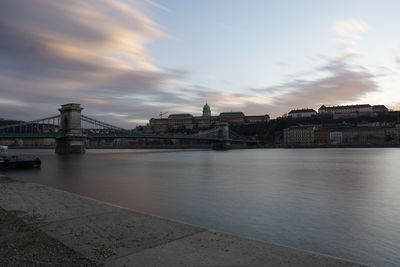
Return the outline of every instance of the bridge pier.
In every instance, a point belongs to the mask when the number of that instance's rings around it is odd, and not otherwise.
[[[215,126],[220,129],[218,129],[218,138],[221,138],[221,141],[216,141],[218,142],[213,143],[212,149],[217,150],[227,150],[231,148],[231,144],[229,136],[229,127],[228,123],[222,123],[218,125]]]
[[[70,103],[62,105],[59,110],[61,114],[60,123],[60,127],[62,135],[56,139],[56,153],[60,154],[81,153],[79,154],[85,153],[85,137],[83,134],[81,126],[81,111],[84,109],[80,107],[80,104]]]
[[[214,150],[227,150],[231,149],[231,143],[228,139],[227,141],[222,141],[213,143],[212,148]]]
[[[80,137],[77,138],[73,137],[61,137],[56,139],[56,153],[59,154],[73,154],[73,153],[77,154],[81,154],[85,153],[85,147],[84,140]]]

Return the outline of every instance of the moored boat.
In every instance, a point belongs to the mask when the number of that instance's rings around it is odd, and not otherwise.
[[[6,146],[0,146],[0,169],[5,169],[26,168],[40,168],[41,166],[41,161],[38,157],[31,155],[13,155],[9,156],[8,153],[8,147]]]

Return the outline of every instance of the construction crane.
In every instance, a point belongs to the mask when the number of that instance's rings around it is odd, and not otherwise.
[[[159,115],[160,119],[162,119],[163,115],[170,113],[168,112],[160,112]]]

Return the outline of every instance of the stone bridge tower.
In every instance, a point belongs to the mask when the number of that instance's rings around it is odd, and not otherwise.
[[[217,133],[217,137],[221,139],[219,142],[215,142],[213,145],[213,149],[218,150],[226,150],[231,148],[231,145],[229,133],[229,127],[228,123],[220,123],[216,125],[217,130],[218,129]]]
[[[59,110],[61,114],[60,122],[60,126],[61,136],[56,139],[56,153],[60,154],[79,153],[85,153],[85,137],[83,134],[81,126],[81,111],[84,109],[80,107],[80,104],[71,103],[62,105]]]

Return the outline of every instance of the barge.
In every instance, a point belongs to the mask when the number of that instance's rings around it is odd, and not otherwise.
[[[0,146],[0,169],[6,169],[27,168],[40,168],[41,166],[41,161],[38,157],[31,155],[13,155],[9,156],[8,153],[8,147],[6,146]]]

